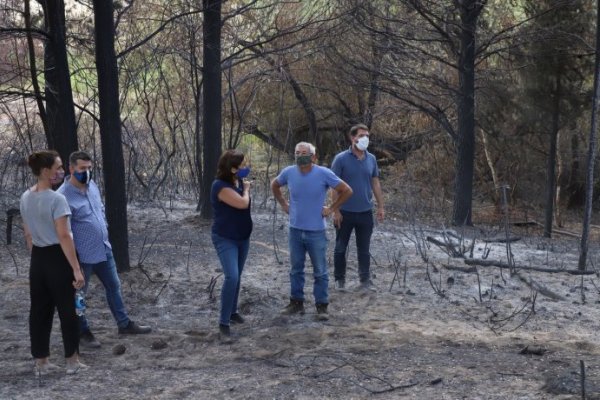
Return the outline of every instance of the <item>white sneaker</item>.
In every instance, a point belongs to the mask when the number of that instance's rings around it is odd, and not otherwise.
[[[62,369],[58,366],[49,362],[43,364],[39,364],[35,363],[33,371],[35,376],[39,377],[54,373],[55,373],[61,370]]]
[[[78,361],[75,362],[71,363],[68,362],[66,366],[66,374],[68,375],[72,375],[85,371],[89,369],[89,366],[88,366]]]

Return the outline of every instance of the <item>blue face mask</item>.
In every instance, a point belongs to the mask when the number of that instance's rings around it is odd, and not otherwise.
[[[81,172],[74,172],[73,175],[77,181],[83,184],[87,184],[90,182],[91,178],[91,172],[88,170]]]
[[[250,174],[250,167],[243,167],[245,168],[240,168],[236,173],[236,174],[238,178],[242,179],[246,177]]]

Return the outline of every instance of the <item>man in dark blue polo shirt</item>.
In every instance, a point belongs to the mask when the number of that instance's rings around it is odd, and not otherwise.
[[[383,197],[379,177],[379,172],[375,156],[367,151],[369,140],[369,131],[367,125],[359,124],[351,128],[349,134],[351,145],[349,149],[337,154],[333,161],[331,170],[352,188],[353,193],[349,200],[340,206],[340,210],[334,213],[334,224],[337,228],[334,255],[334,269],[335,287],[339,290],[345,290],[346,266],[346,252],[352,231],[355,231],[358,260],[360,285],[360,289],[372,289],[372,283],[370,275],[370,241],[374,226],[372,197],[374,193],[377,204],[377,220],[382,223],[385,215]]]
[[[81,150],[70,154],[69,165],[70,175],[57,191],[65,196],[71,210],[71,226],[76,250],[85,278],[84,294],[86,293],[92,273],[96,274],[104,286],[109,307],[117,323],[119,334],[142,334],[151,332],[151,327],[140,325],[129,319],[122,299],[121,286],[108,236],[107,225],[104,212],[104,207],[98,187],[91,177],[92,160],[90,156]],[[86,318],[84,314],[79,317],[80,331],[80,344],[85,347],[96,348],[101,346],[100,342],[95,338],[90,329]]]

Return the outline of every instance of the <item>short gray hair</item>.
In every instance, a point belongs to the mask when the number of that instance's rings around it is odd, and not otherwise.
[[[308,147],[310,155],[315,155],[316,153],[316,149],[314,145],[310,143],[306,142],[299,142],[295,147],[295,152],[301,147]]]

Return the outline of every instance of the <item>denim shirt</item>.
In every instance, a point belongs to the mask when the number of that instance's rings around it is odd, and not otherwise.
[[[108,237],[107,225],[104,212],[104,207],[98,187],[94,181],[90,181],[87,186],[87,190],[80,190],[69,182],[68,176],[57,191],[65,196],[71,210],[71,227],[76,249],[80,262],[88,264],[96,264],[107,260],[106,251],[111,248]]]

